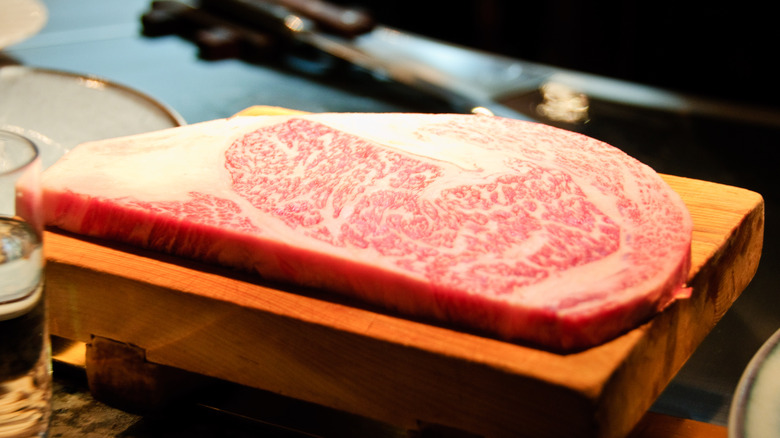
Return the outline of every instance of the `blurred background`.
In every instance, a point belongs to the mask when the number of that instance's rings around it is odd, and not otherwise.
[[[342,4],[363,6],[384,24],[484,50],[501,53],[526,60],[663,87],[682,92],[780,108],[780,86],[777,80],[777,46],[780,41],[776,16],[766,2],[699,2],[666,0],[649,2],[585,2],[573,0],[557,0],[536,2],[503,0],[463,0],[454,2],[402,0],[383,2],[367,0],[336,0]]]

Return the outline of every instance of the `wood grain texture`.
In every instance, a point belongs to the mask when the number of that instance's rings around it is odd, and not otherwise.
[[[673,176],[663,176],[687,203],[694,220],[691,276],[692,298],[676,303],[645,324],[604,345],[573,354],[561,354],[505,342],[422,321],[410,320],[314,291],[263,283],[254,277],[164,255],[50,231],[46,233],[47,281],[53,334],[86,343],[94,335],[136,346],[145,351],[147,361],[211,376],[362,415],[408,429],[416,429],[420,423],[438,424],[489,437],[514,436],[545,437],[561,436],[610,437],[626,436],[636,425],[661,391],[750,281],[758,265],[763,239],[764,214],[762,196],[747,190]]]

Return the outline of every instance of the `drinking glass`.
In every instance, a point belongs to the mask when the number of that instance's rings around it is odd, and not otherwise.
[[[0,437],[41,437],[47,435],[51,411],[51,358],[43,283],[44,260],[42,241],[43,231],[40,183],[41,162],[35,145],[27,139],[14,133],[0,130]]]

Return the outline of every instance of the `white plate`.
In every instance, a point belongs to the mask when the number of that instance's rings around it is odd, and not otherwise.
[[[35,34],[44,26],[48,19],[48,11],[44,5],[37,0],[0,0],[0,49],[11,45],[21,41]]]
[[[34,142],[40,149],[44,168],[49,166],[75,146],[83,142],[123,136],[178,126],[185,124],[181,116],[159,102],[137,91],[97,78],[55,71],[18,66],[0,67],[0,128],[25,136]]]
[[[730,410],[729,425],[729,438],[771,438],[780,437],[780,329],[766,341],[750,361],[740,380]]]

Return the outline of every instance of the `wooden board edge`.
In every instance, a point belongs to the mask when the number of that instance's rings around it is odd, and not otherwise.
[[[646,334],[638,338],[638,343],[604,387],[598,415],[603,436],[618,437],[631,430],[646,412],[694,351],[715,326],[748,285],[757,271],[763,246],[764,219],[764,201],[760,194],[744,189],[721,185],[716,185],[720,189],[739,193],[740,205],[734,208],[742,218],[734,224],[721,245],[707,255],[706,263],[692,267],[689,285],[694,290],[690,299],[678,301],[641,328]],[[657,357],[665,357],[668,361],[666,367],[659,368],[651,365]],[[717,205],[723,200],[716,196],[709,200],[703,200]],[[626,424],[615,424],[615,419],[624,419]]]

